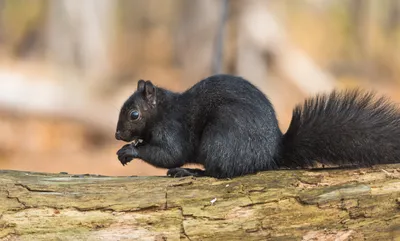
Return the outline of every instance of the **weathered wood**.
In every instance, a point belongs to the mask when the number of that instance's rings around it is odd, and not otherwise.
[[[49,174],[12,171],[0,171],[0,240],[7,240],[303,240],[400,240],[400,165],[382,165],[366,169],[339,170],[335,169],[327,170],[271,171],[228,180],[219,180],[211,178],[123,177],[111,177],[88,175]]]

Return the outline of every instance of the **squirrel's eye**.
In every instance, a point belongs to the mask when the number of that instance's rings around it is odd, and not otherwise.
[[[137,111],[135,110],[130,112],[130,117],[132,120],[136,120],[140,117],[140,113]]]

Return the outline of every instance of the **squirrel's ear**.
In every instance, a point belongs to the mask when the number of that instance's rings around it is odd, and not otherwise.
[[[145,86],[145,81],[141,79],[140,79],[137,84],[137,91],[142,92],[144,90]]]
[[[145,98],[150,104],[155,105],[156,103],[156,87],[150,82],[152,81],[146,81],[145,84],[144,89],[144,93],[143,93]]]

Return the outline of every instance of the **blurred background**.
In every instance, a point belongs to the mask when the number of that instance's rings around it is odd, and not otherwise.
[[[154,168],[137,159],[124,168],[118,161],[115,153],[124,143],[113,140],[119,109],[125,99],[135,90],[137,79],[152,80],[155,84],[176,91],[183,91],[201,79],[218,72],[240,75],[250,80],[269,96],[276,109],[282,131],[286,131],[293,107],[315,93],[359,86],[376,91],[391,98],[397,103],[400,99],[399,85],[400,81],[400,0],[210,0],[83,0],[0,0],[0,169],[8,169],[49,172],[87,173],[109,175],[163,175],[166,170]]]

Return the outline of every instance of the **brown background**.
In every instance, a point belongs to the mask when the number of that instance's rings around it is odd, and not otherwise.
[[[164,174],[165,170],[154,168],[137,159],[124,168],[118,161],[115,152],[124,144],[113,139],[116,121],[121,104],[135,88],[137,79],[149,79],[158,85],[178,91],[182,91],[197,81],[212,74],[212,64],[216,35],[222,12],[222,1],[210,0],[137,0],[133,1],[89,0],[82,1],[0,0],[0,169],[11,169],[50,172],[89,173],[108,175],[153,175]],[[229,1],[228,19],[224,33],[223,72],[242,75],[260,87],[271,99],[276,108],[282,131],[286,130],[293,106],[316,92],[358,86],[373,89],[392,98],[396,103],[400,98],[399,90],[400,2],[395,0],[380,1],[366,0],[316,0],[312,1],[252,0],[247,1]]]

